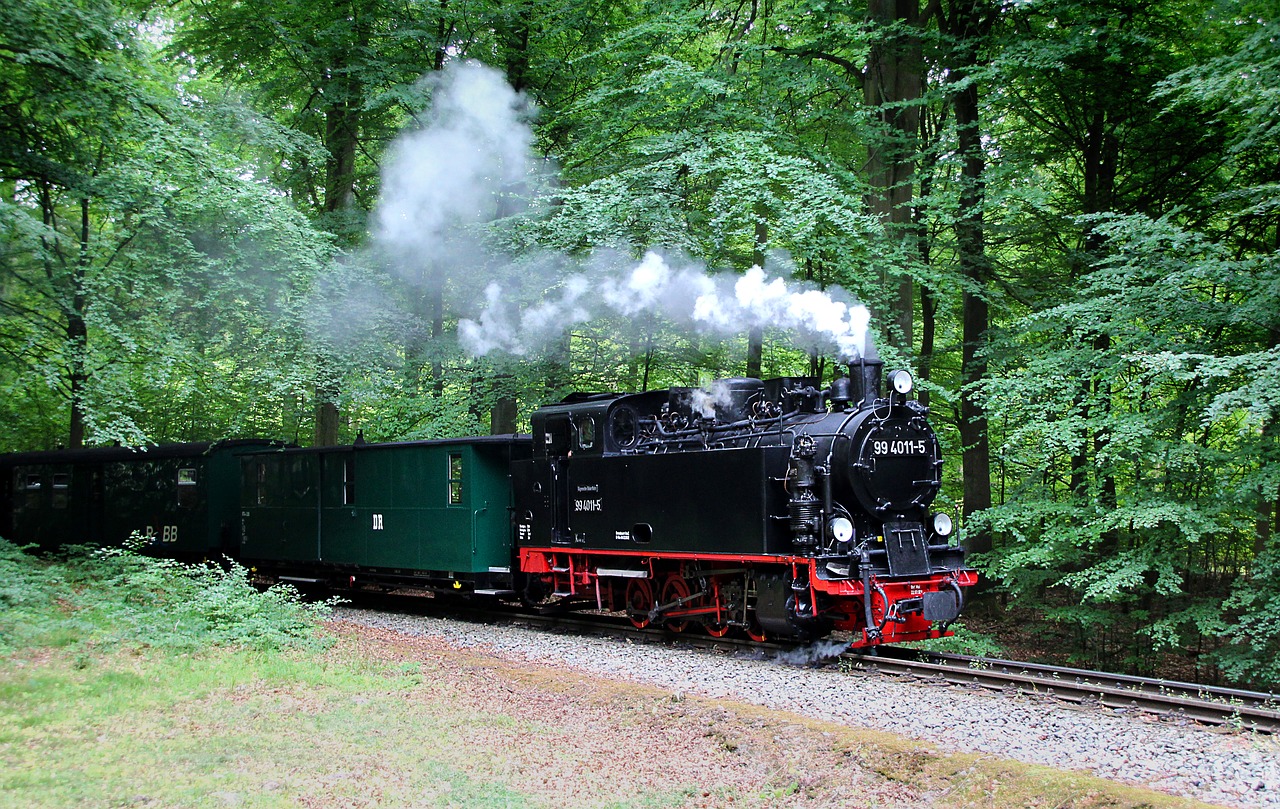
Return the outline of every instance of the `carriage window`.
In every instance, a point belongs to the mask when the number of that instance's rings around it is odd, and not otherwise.
[[[289,482],[293,497],[298,500],[305,500],[312,496],[313,488],[313,478],[306,458],[297,457],[290,463],[288,472]]]
[[[349,456],[344,459],[343,472],[343,505],[350,505],[355,503],[355,462],[353,456]]]
[[[267,470],[267,463],[259,461],[257,465],[256,479],[257,481],[257,493],[256,500],[258,505],[265,505],[267,498],[266,488]]]
[[[37,509],[41,507],[41,501],[42,479],[39,474],[29,474],[25,476],[23,489],[25,492],[26,508]]]
[[[55,473],[52,478],[52,507],[56,509],[65,509],[68,505],[69,501],[70,475],[65,473]]]
[[[582,450],[589,450],[593,448],[595,441],[595,422],[593,417],[587,416],[576,423],[578,448]]]
[[[180,508],[193,508],[197,503],[198,496],[197,481],[197,470],[193,468],[180,468],[177,473],[177,503]]]
[[[448,504],[453,505],[460,505],[463,501],[463,466],[461,454],[449,454],[448,459]]]

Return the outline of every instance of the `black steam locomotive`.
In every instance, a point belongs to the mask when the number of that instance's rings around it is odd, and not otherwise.
[[[814,378],[726,379],[706,389],[682,388],[633,394],[576,394],[532,414],[532,434],[297,449],[257,440],[0,456],[2,536],[48,547],[64,542],[120,543],[132,535],[143,537],[155,554],[192,557],[229,556],[277,579],[341,587],[413,588],[623,613],[638,627],[659,624],[676,633],[696,624],[717,637],[737,628],[753,638],[817,638],[836,630],[851,632],[853,646],[938,637],[954,621],[977,574],[963,565],[963,550],[949,543],[951,520],[928,510],[939,488],[942,462],[938,442],[903,370],[889,375],[889,391],[880,396],[882,362],[868,357],[824,390]]]
[[[705,389],[679,388],[628,395],[577,395],[533,414],[533,458],[512,463],[518,569],[556,597],[593,599],[599,607],[625,610],[639,627],[658,620],[677,632],[695,620],[714,636],[739,626],[753,637],[814,638],[836,629],[854,632],[853,646],[936,637],[960,614],[964,589],[976,583],[976,572],[963,566],[963,549],[950,544],[951,518],[928,510],[940,487],[942,461],[937,439],[926,419],[927,409],[911,396],[913,381],[905,370],[890,374],[888,396],[880,397],[882,363],[873,357],[856,363],[826,391],[813,378],[727,379]]]

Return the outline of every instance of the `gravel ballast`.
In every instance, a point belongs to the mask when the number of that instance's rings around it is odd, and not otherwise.
[[[929,742],[941,750],[988,753],[1004,758],[1068,770],[1084,771],[1103,778],[1152,787],[1165,792],[1231,806],[1280,808],[1280,741],[1269,735],[1215,731],[1191,724],[1175,725],[1100,708],[1078,708],[1044,699],[895,679],[881,675],[793,665],[778,659],[756,659],[691,648],[636,644],[618,639],[561,635],[509,625],[485,625],[446,619],[339,608],[334,618],[415,636],[439,638],[457,647],[482,651],[507,660],[522,660],[567,667],[589,674],[647,684],[676,693],[735,700],[856,727],[874,728]]]

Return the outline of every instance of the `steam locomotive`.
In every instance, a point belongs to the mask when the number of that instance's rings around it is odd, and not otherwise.
[[[813,639],[838,631],[850,633],[852,647],[946,635],[977,576],[951,541],[951,519],[928,510],[941,485],[940,447],[906,371],[892,372],[881,395],[883,362],[873,356],[858,361],[824,390],[817,378],[727,379],[703,388],[680,388],[631,394],[574,394],[531,415],[532,434],[310,448],[257,440],[14,454],[0,457],[4,537],[49,548],[68,541],[116,544],[140,536],[151,553],[190,558],[229,556],[274,579],[340,588],[407,588],[623,614],[637,627],[660,625],[676,633],[695,625],[717,638],[737,629],[754,639]]]

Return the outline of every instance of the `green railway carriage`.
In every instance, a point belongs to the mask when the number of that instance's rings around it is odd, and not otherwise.
[[[274,445],[261,439],[177,444],[136,448],[117,447],[18,453],[0,457],[0,471],[3,475],[6,524],[0,525],[0,534],[16,543],[51,550],[66,544],[122,545],[133,533],[147,540],[148,549],[162,555],[183,558],[215,557],[234,550],[238,520],[238,454]]]
[[[530,440],[509,435],[474,438],[281,450],[247,455],[241,459],[241,517],[239,557],[265,571],[289,571],[291,577],[331,583],[400,582],[454,589],[503,590],[511,588],[512,547],[510,461],[530,455]]]

